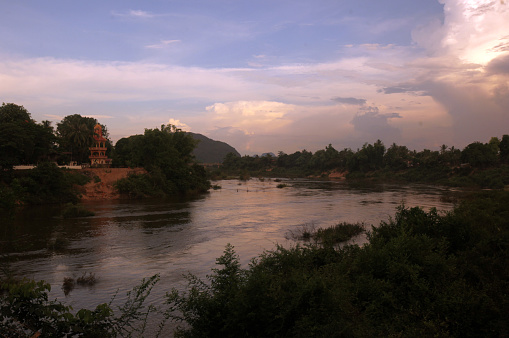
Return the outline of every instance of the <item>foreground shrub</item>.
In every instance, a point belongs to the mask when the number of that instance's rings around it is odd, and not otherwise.
[[[94,310],[82,309],[74,313],[72,308],[57,301],[48,301],[48,294],[51,286],[43,281],[36,282],[32,280],[14,281],[2,281],[0,285],[1,296],[0,301],[0,337],[36,337],[40,335],[44,337],[121,337],[132,336],[135,332],[142,336],[145,329],[146,320],[149,314],[155,310],[153,306],[144,307],[144,303],[154,285],[160,278],[156,275],[148,279],[143,280],[141,284],[128,293],[126,302],[114,311],[110,303],[99,304]],[[65,285],[71,289],[72,280],[67,280]]]

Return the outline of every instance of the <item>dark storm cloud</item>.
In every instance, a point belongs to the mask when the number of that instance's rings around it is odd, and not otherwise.
[[[436,81],[431,81],[421,84],[430,92],[433,99],[442,105],[451,119],[450,131],[451,141],[456,146],[461,148],[474,141],[488,142],[491,136],[500,136],[507,132],[507,105],[509,101],[506,97],[509,93],[509,89],[506,84],[501,84],[490,91],[476,83],[469,85],[459,86],[455,83],[442,82]]]
[[[509,74],[509,54],[501,56],[500,56],[494,59],[487,65],[486,69],[488,73],[488,74],[493,75],[505,74]]]
[[[420,96],[427,96],[430,94],[414,86],[408,85],[400,85],[398,86],[386,87],[378,90],[378,92],[382,92],[385,94],[407,93],[408,93]]]
[[[385,94],[403,93],[405,93],[409,91],[407,88],[399,87],[385,87],[385,88],[378,90],[378,92],[382,92]]]
[[[356,131],[361,133],[370,139],[393,140],[400,136],[400,131],[389,124],[389,120],[395,118],[402,118],[402,116],[397,113],[380,114],[378,107],[367,107],[359,110],[352,120],[351,123]]]
[[[340,103],[352,105],[363,105],[366,103],[366,99],[361,99],[350,97],[335,97],[337,98],[333,98],[332,100]]]

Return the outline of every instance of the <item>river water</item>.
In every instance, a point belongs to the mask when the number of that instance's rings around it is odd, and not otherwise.
[[[281,181],[252,179],[248,181],[229,180],[214,182],[222,188],[193,199],[176,201],[166,200],[114,201],[87,203],[84,207],[95,212],[95,217],[64,219],[58,216],[60,210],[52,208],[31,208],[19,214],[13,222],[4,222],[0,227],[1,262],[9,262],[9,267],[15,276],[46,280],[52,285],[50,299],[57,298],[75,309],[90,308],[110,300],[118,289],[116,301],[123,302],[126,292],[139,284],[142,279],[159,273],[161,279],[151,294],[151,302],[161,302],[165,293],[173,287],[182,288],[186,284],[182,274],[190,272],[204,278],[215,265],[215,259],[221,255],[227,243],[233,244],[244,266],[255,256],[280,244],[286,246],[296,244],[288,235],[304,226],[325,227],[342,222],[365,222],[367,229],[394,215],[397,207],[403,203],[407,207],[419,206],[428,211],[432,207],[445,211],[454,207],[447,188],[422,185],[398,185],[382,184],[366,186],[353,186],[342,181],[287,180]],[[61,289],[64,277],[79,277],[86,273],[93,273],[98,281],[95,285],[87,287],[78,286],[67,295]],[[361,245],[365,239],[361,236],[355,240]],[[276,186],[282,183],[287,184],[283,189]]]

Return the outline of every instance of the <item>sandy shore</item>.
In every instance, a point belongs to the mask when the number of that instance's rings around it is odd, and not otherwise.
[[[93,200],[102,200],[119,199],[120,196],[113,187],[113,183],[119,179],[127,177],[131,173],[139,174],[147,172],[142,168],[88,168],[81,171],[92,178],[91,181],[84,186],[82,192],[82,201]]]

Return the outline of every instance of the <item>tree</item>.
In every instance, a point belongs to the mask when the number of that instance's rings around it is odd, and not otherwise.
[[[126,165],[145,168],[149,173],[149,178],[136,179],[138,185],[143,181],[145,186],[149,181],[152,185],[151,189],[155,192],[159,191],[168,195],[178,193],[185,193],[191,191],[206,191],[210,184],[206,179],[206,174],[203,167],[193,164],[193,151],[196,143],[191,134],[182,131],[171,125],[167,126],[163,125],[160,129],[145,129],[144,135],[136,135],[120,139],[117,143],[113,165],[118,166]],[[127,191],[129,186],[124,180],[121,184]],[[143,187],[144,192],[149,191]]]
[[[48,156],[53,149],[55,138],[50,121],[45,121],[41,124],[37,124],[31,117],[30,113],[22,106],[11,103],[5,104],[4,102],[0,108],[0,168],[5,169],[11,169],[14,165],[23,164],[35,164],[39,161],[48,159]]]
[[[25,123],[32,122],[30,113],[22,106],[11,103],[2,103],[2,105],[0,108],[0,123],[27,122]]]
[[[503,163],[509,163],[509,135],[506,134],[505,136],[504,134],[500,142],[499,147],[500,151],[499,155],[500,157],[500,161]]]
[[[381,169],[383,168],[384,161],[385,147],[383,143],[378,139],[373,145],[365,143],[362,148],[355,155],[355,157],[350,159],[348,166],[349,171],[354,171],[359,170],[365,172]]]
[[[497,162],[497,153],[492,145],[488,144],[484,144],[480,142],[474,142],[465,147],[461,155],[461,159],[463,163],[468,163],[473,166],[483,168],[493,165]]]
[[[384,156],[384,162],[386,167],[393,170],[400,170],[408,168],[409,153],[409,149],[405,146],[399,146],[394,142],[387,150]]]

